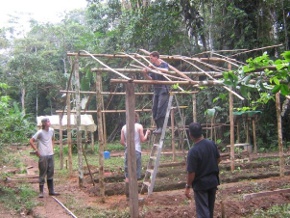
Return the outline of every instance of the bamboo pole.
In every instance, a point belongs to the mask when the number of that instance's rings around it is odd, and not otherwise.
[[[167,79],[171,81],[168,77],[169,76],[171,77],[173,78],[177,78],[185,81],[190,80],[191,80],[190,78],[182,73],[176,69],[171,68],[171,66],[167,63],[169,67],[169,69],[173,69],[175,73],[176,73],[183,78],[177,77],[173,77],[169,73],[169,72],[167,73],[161,72],[156,66],[152,65],[150,61],[148,61],[145,57],[138,54],[135,54],[140,57],[145,61],[151,66],[155,69],[156,72],[153,72],[155,71],[150,68],[148,70],[155,73],[157,72],[158,73],[162,75]],[[183,91],[184,90],[179,87],[179,89]],[[145,66],[145,68],[148,68],[148,66]],[[163,60],[160,61],[164,62]]]
[[[125,110],[102,110],[99,112],[104,113],[124,113],[127,111]],[[98,113],[98,110],[82,110],[81,113]],[[151,109],[137,109],[134,111],[139,112],[148,112],[153,110]],[[76,113],[76,110],[72,110],[71,113]],[[58,111],[59,110],[55,111],[58,112]]]
[[[126,92],[106,92],[102,91],[101,94],[104,95],[126,95]],[[195,94],[199,92],[197,91],[174,91],[171,93],[176,94]],[[134,96],[145,95],[152,95],[155,93],[151,92],[138,92],[134,94],[136,95]],[[95,96],[96,92],[94,91],[80,91],[81,94],[94,94]],[[71,90],[70,91],[64,90],[60,90],[60,93],[75,93],[75,91]]]
[[[80,87],[79,68],[79,58],[77,55],[75,62],[75,80],[76,100],[76,124],[77,140],[78,160],[78,164],[79,182],[79,186],[82,187],[83,187],[83,181],[84,177],[83,172],[83,157],[82,142],[81,129],[80,131],[81,121],[81,116],[80,93]]]
[[[173,161],[177,160],[176,159],[175,143],[174,138],[175,125],[174,124],[174,109],[175,108],[171,109],[171,133],[172,137],[171,137],[172,153]]]
[[[100,81],[101,79],[99,74],[97,74],[97,77],[95,85],[96,85],[96,89],[97,93],[96,97],[97,111],[98,134],[99,150],[98,149],[99,158],[99,186],[100,190],[101,202],[105,202],[105,193],[104,174],[104,159],[103,155],[104,151],[104,142],[103,123],[101,110],[105,107],[104,106],[102,103],[101,89],[100,88],[101,86]]]
[[[102,120],[103,126],[104,142],[104,149],[106,148],[107,142],[107,138],[106,123],[106,117],[105,115],[107,114],[103,113],[102,114]],[[100,82],[100,89],[102,92],[103,88],[102,77],[100,72],[98,73],[97,74],[97,78]],[[104,99],[103,95],[101,95],[102,104],[105,109]]]
[[[60,169],[62,170],[64,165],[63,148],[63,135],[62,126],[62,122],[63,114],[59,114],[59,121],[60,125],[59,130],[59,137],[60,145],[59,143],[60,149],[60,154],[59,152],[60,158]]]
[[[67,56],[77,56],[77,55],[81,57],[92,57],[109,58],[124,58],[124,59],[128,58],[128,56],[120,54],[91,54],[88,52],[84,50],[81,50],[81,52],[85,52],[85,54],[79,53],[67,53]],[[223,62],[225,60],[222,58],[216,58],[218,57],[212,58],[213,57],[209,58],[196,58],[196,60],[209,61]],[[182,60],[178,57],[176,57],[168,55],[160,55],[160,58],[164,60]],[[138,57],[136,58],[140,58],[142,57]],[[194,61],[194,58],[190,58],[193,59]]]
[[[205,73],[209,78],[213,79],[213,81],[218,81],[210,75],[205,72],[205,71],[194,64],[186,60],[182,60],[189,64],[193,66],[197,69]],[[228,86],[223,85],[222,87],[228,91],[235,95],[242,100],[244,100],[244,98],[235,92],[231,91],[233,90],[227,87]]]
[[[67,99],[67,130],[67,135],[68,151],[68,159],[69,171],[69,175],[71,176],[73,175],[72,162],[72,143],[71,126],[71,111],[70,98],[71,94],[69,93],[68,92]]]
[[[233,172],[235,167],[235,163],[234,158],[235,160],[234,142],[234,125],[233,108],[233,93],[231,92],[229,92],[229,110],[230,128],[230,152],[231,168],[231,172]],[[228,64],[228,69],[231,70],[231,66],[232,65]]]
[[[91,151],[94,152],[94,136],[93,132],[90,132],[91,142]]]
[[[181,85],[193,85],[197,87],[198,86],[215,86],[213,85],[219,86],[217,85],[223,86],[222,82],[220,81],[183,81],[167,81],[149,80],[133,80],[133,81],[129,81],[136,84],[157,84],[174,85],[178,84]],[[128,80],[120,79],[111,79],[110,82],[113,83],[127,83],[129,82]]]
[[[272,48],[278,47],[282,47],[285,45],[281,44],[277,44],[279,45],[275,45],[263,47],[250,50],[244,51],[230,56],[232,57],[247,53],[260,50]]]
[[[132,218],[136,218],[139,217],[138,200],[138,188],[136,170],[136,155],[134,138],[135,132],[135,118],[134,111],[135,105],[134,84],[132,83],[127,83],[126,86],[126,125],[127,130],[126,133],[127,150],[128,160],[128,164],[129,186],[129,194],[130,210],[130,214]]]
[[[184,74],[180,71],[174,67],[172,65],[168,64],[169,65],[169,69],[173,70],[174,71],[180,76],[190,81],[192,81],[192,79],[188,77],[188,76]],[[150,54],[150,52],[145,50],[146,49],[141,49],[139,50],[148,55]],[[161,60],[163,59],[162,57]]]
[[[281,111],[280,94],[280,92],[277,92],[275,96],[276,102],[276,108],[277,122],[278,140],[279,154],[280,162],[279,160],[280,170],[280,175],[281,177],[285,175],[285,159],[283,153],[283,147],[282,130],[282,126]]]
[[[196,122],[197,122],[197,111],[196,113],[197,109],[197,107],[196,100],[197,102],[196,98],[196,94],[193,94],[192,97],[192,103],[193,111],[192,109],[193,113],[193,121]]]
[[[153,65],[151,66],[155,67],[155,70],[150,68],[138,60],[134,57],[128,54],[124,53],[122,54],[124,54],[131,58],[131,59],[135,61],[145,68],[149,69],[147,70],[153,72],[156,74],[162,75],[165,78],[170,81],[172,80],[168,78],[169,75],[170,77],[170,75],[160,71],[161,70],[157,70],[159,69]],[[182,88],[178,87],[180,89],[183,91],[185,91]],[[146,58],[145,61],[148,61]],[[155,81],[157,80],[153,80],[151,81]],[[139,57],[143,58],[142,56]],[[178,79],[180,79],[179,77]]]
[[[132,79],[120,73],[114,69],[105,64],[101,61],[95,57],[95,56],[84,50],[82,50],[78,52],[80,53],[79,54],[82,52],[83,52],[85,53],[98,62],[103,66],[110,70],[111,71],[125,79],[130,80]]]
[[[252,119],[252,125],[253,139],[254,148],[254,152],[257,153],[257,149],[256,134],[256,118],[255,120],[256,115],[254,115],[254,117]]]

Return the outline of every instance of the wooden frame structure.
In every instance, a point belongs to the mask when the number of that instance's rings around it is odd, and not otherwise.
[[[229,92],[229,107],[230,129],[230,149],[231,169],[234,170],[234,134],[233,101],[234,95],[241,100],[244,98],[218,80],[222,76],[222,72],[236,68],[243,63],[233,59],[211,52],[212,57],[204,58],[189,57],[177,55],[176,56],[160,55],[160,59],[169,63],[169,73],[162,73],[169,81],[161,81],[143,80],[143,78],[139,78],[137,74],[142,72],[142,68],[147,67],[149,63],[149,52],[145,50],[141,49],[141,54],[137,53],[128,54],[124,53],[114,54],[91,54],[86,51],[80,51],[77,53],[68,53],[67,55],[73,59],[73,65],[66,91],[62,90],[59,92],[67,94],[67,105],[65,110],[57,112],[67,114],[76,113],[78,122],[80,123],[80,114],[84,112],[89,113],[96,113],[98,121],[99,163],[99,177],[100,195],[104,198],[104,162],[103,157],[104,147],[106,143],[105,113],[126,112],[126,120],[129,130],[132,130],[134,123],[134,111],[151,111],[151,108],[135,110],[135,97],[138,95],[147,95],[151,93],[135,93],[134,86],[138,84],[144,85],[161,84],[174,85],[178,84],[178,89],[177,94],[185,94],[192,93],[193,97],[193,120],[197,122],[196,109],[197,111],[196,98],[196,92],[200,87],[209,86],[221,86]],[[80,58],[88,58],[93,61],[99,67],[91,68],[92,72],[96,73],[95,91],[80,91],[80,77],[79,66]],[[129,176],[131,215],[133,217],[137,217],[138,205],[138,189],[135,171],[135,165],[129,162]],[[126,110],[108,110],[104,109],[104,102],[103,95],[125,95],[126,99]],[[124,84],[126,91],[117,93],[102,90],[102,78],[101,73],[108,72],[115,76],[109,81],[113,84]],[[81,110],[80,101],[81,94],[95,95],[97,103],[96,110]],[[82,167],[82,148],[79,130],[77,130],[79,180],[79,184],[82,185],[83,176]],[[134,135],[128,134],[128,139],[129,159],[134,160],[135,156],[134,139]],[[76,108],[72,110],[70,100],[72,94],[75,94]],[[174,67],[178,65],[184,70],[181,71]],[[71,85],[74,74],[74,91]],[[206,80],[199,81],[199,77],[206,77]],[[161,74],[156,68],[153,72]],[[68,137],[68,145],[70,146],[71,141]]]

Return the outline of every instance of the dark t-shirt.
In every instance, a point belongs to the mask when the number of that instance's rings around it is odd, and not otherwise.
[[[200,190],[207,190],[219,186],[219,179],[218,175],[219,173],[218,162],[217,162],[220,155],[216,145],[214,142],[207,139],[203,139],[197,143],[189,150],[187,158],[187,173],[191,173],[195,172],[195,178],[192,184],[193,189],[197,191]]]
[[[159,84],[154,84],[154,90],[155,94],[169,93],[169,89],[167,85]],[[166,81],[167,79],[163,76],[162,75],[151,72],[150,71],[149,76],[154,80]],[[155,66],[159,68],[162,68],[169,69],[169,67],[167,63],[163,62],[158,66],[154,65]]]

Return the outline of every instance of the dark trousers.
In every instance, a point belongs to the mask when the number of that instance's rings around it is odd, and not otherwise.
[[[217,188],[216,187],[208,190],[198,191],[194,191],[194,196],[196,207],[196,212],[197,218],[213,218],[214,206],[216,196],[216,192]]]
[[[54,159],[53,155],[48,155],[50,156],[43,156],[39,157],[39,163],[38,161],[39,169],[39,184],[42,185],[45,183],[45,178],[46,176],[47,180],[52,180],[54,175]]]
[[[169,95],[168,93],[164,93],[158,94],[154,93],[153,100],[153,108],[152,106],[153,118],[154,120],[158,120],[159,118],[163,118],[165,117],[168,104],[169,99]]]

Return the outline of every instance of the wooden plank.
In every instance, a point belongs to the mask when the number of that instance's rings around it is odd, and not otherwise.
[[[246,200],[251,200],[249,199],[260,197],[273,195],[275,194],[290,193],[290,188],[286,189],[282,189],[271,191],[267,191],[255,193],[247,194],[243,195],[243,199]]]
[[[101,200],[103,202],[105,202],[105,193],[104,174],[104,159],[103,154],[105,145],[104,142],[104,133],[103,128],[104,130],[103,123],[103,117],[101,111],[104,107],[102,99],[101,90],[101,75],[99,72],[97,75],[95,86],[96,84],[96,89],[97,93],[96,97],[97,107],[97,115],[98,131],[99,151],[98,150],[99,160],[99,184]]]
[[[134,85],[133,83],[130,83],[126,84],[126,129],[127,127],[126,135],[127,149],[128,161],[129,187],[129,194],[130,210],[130,214],[132,218],[139,217],[139,213],[138,194],[138,187],[136,171],[136,164],[135,141],[134,142],[135,135],[135,104]]]
[[[206,81],[169,81],[151,80],[135,80],[131,81],[123,79],[110,79],[110,83],[127,83],[132,82],[136,84],[158,84],[173,85],[177,84],[182,85],[188,85],[205,86],[223,86],[223,83],[219,81],[208,80]]]

